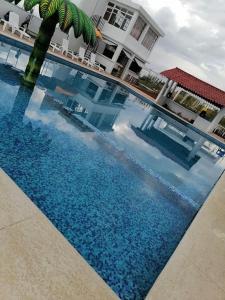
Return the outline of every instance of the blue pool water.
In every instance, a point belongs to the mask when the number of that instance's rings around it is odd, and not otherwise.
[[[4,169],[62,233],[96,271],[122,299],[143,299],[170,257],[199,208],[223,171],[223,167],[216,158],[205,151],[199,151],[196,161],[192,166],[184,166],[176,159],[162,149],[162,145],[151,144],[137,136],[131,125],[139,126],[149,111],[139,102],[131,100],[127,92],[110,83],[106,84],[103,80],[51,63],[44,69],[32,94],[19,84],[20,76],[18,70],[1,63],[0,71],[0,167]],[[182,146],[187,145],[171,127],[163,132],[169,137],[174,136],[170,143],[178,157],[177,143]],[[96,100],[96,93],[99,87],[104,87],[100,97]],[[116,96],[108,102],[114,91]],[[16,62],[8,62],[14,66]],[[161,125],[160,133],[164,130]],[[2,56],[4,61],[4,48]]]

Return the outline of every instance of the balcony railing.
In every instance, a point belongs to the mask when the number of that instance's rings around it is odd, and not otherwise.
[[[225,139],[225,128],[223,126],[219,125],[217,125],[217,126],[213,131],[213,133]]]

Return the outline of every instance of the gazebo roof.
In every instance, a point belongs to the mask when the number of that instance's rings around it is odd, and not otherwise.
[[[178,83],[179,86],[210,102],[220,107],[225,107],[225,91],[215,87],[208,83],[203,81],[192,75],[178,68],[174,68],[174,69],[167,70],[162,72],[161,74],[169,79],[174,81]]]

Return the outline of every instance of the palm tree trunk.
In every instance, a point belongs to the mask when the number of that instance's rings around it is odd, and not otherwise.
[[[58,22],[58,18],[57,14],[54,14],[54,15],[42,21],[37,38],[36,38],[32,52],[30,56],[28,64],[26,68],[24,76],[22,80],[23,84],[29,87],[34,87],[35,84],[40,72],[41,67],[43,63],[50,44],[53,35],[55,31],[55,28]]]

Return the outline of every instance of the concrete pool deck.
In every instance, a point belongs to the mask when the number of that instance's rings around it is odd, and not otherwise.
[[[88,264],[32,202],[10,178],[0,169],[0,282],[0,299],[24,299],[40,300],[52,299],[56,300],[61,299],[65,300],[78,299],[114,300],[119,299],[110,288]],[[179,245],[147,296],[146,300],[225,300],[225,294],[225,174],[223,174],[181,241]]]
[[[59,300],[57,299],[68,300],[77,299],[86,300],[93,299],[114,300],[119,299],[100,277],[88,264],[57,230],[35,205],[26,196],[6,174],[0,168],[0,276],[0,299],[11,300],[17,299],[26,300],[30,299],[35,300]]]
[[[197,215],[172,256],[153,286],[146,299],[147,300],[225,300],[225,195],[225,172],[221,177]]]

